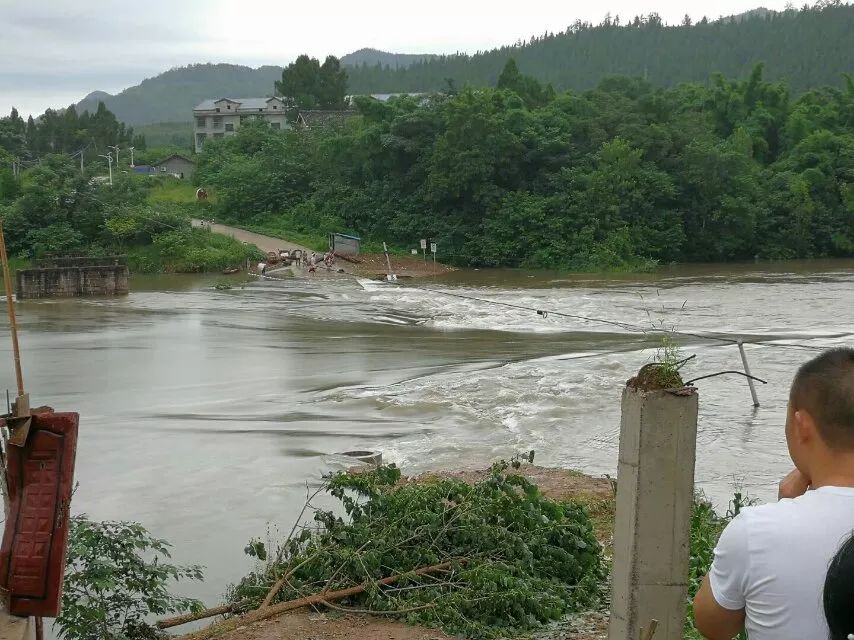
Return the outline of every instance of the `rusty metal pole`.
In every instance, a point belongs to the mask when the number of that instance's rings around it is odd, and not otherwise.
[[[20,352],[17,331],[17,326],[12,293],[11,277],[5,243],[2,222],[0,222],[0,261],[2,265],[8,314],[9,318],[16,378],[18,399],[22,399],[25,395],[22,371],[20,359]],[[16,413],[21,416],[20,410]],[[25,402],[21,404],[29,404]],[[28,413],[28,407],[26,407]]]

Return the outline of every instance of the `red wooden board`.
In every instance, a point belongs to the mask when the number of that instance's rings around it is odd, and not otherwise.
[[[9,592],[11,614],[53,617],[59,614],[67,546],[69,510],[72,491],[79,417],[78,413],[40,413],[32,417],[32,423],[26,445],[22,447],[9,446],[7,452],[7,474],[9,489],[10,515],[5,525],[0,553],[0,586]]]

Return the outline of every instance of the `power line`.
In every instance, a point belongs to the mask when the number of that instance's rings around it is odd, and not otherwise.
[[[543,309],[530,306],[487,299],[424,286],[413,287],[446,296],[528,312],[533,312],[545,319],[551,315],[613,326],[626,330],[647,334],[656,334],[673,335],[721,342],[727,344],[738,344],[739,339],[717,335],[652,327],[644,327],[636,324],[568,313],[554,310]],[[760,340],[746,342],[742,340],[746,344],[753,344],[764,347],[800,349],[814,351],[824,351],[831,347],[795,343],[783,344]],[[848,336],[840,335],[833,338]]]
[[[635,324],[575,314],[571,314],[555,310],[541,309],[534,307],[492,300],[461,294],[446,291],[429,287],[415,287],[417,288],[448,296],[525,311],[534,312],[546,319],[549,315],[615,326],[622,329],[646,334],[651,333],[673,335],[678,335],[706,340],[713,340],[726,343],[737,344],[738,340],[731,338],[714,335],[675,330],[661,329],[653,327],[644,327]]]

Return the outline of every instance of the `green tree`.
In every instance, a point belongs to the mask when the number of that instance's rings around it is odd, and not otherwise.
[[[283,70],[281,80],[275,83],[275,92],[292,100],[301,109],[344,109],[347,90],[347,73],[341,68],[340,61],[333,56],[328,56],[322,66],[317,59],[301,54],[297,59]]]
[[[71,518],[61,612],[56,621],[62,640],[140,640],[158,638],[158,632],[149,624],[150,616],[199,610],[203,607],[198,600],[172,595],[169,590],[173,583],[182,580],[202,580],[202,568],[195,565],[183,566],[170,564],[170,546],[165,540],[154,538],[141,524],[129,522],[94,522],[83,515]]]
[[[657,263],[854,255],[851,185],[854,181],[854,83],[813,90],[792,99],[786,83],[766,81],[762,65],[754,65],[743,79],[714,76],[707,84],[685,84],[667,90],[639,77],[613,76],[588,91],[555,95],[520,73],[515,62],[504,57],[496,88],[395,98],[383,103],[363,96],[354,100],[361,117],[340,128],[277,132],[263,126],[247,127],[232,138],[211,142],[200,156],[199,179],[217,188],[219,217],[313,236],[322,245],[322,232],[341,229],[408,247],[418,237],[438,238],[448,259],[464,265],[557,267],[579,269],[645,269]],[[655,16],[636,20],[629,28],[666,30]]]
[[[319,71],[318,86],[318,105],[326,109],[344,109],[348,85],[348,77],[346,72],[341,66],[339,59],[331,55],[326,58]]]
[[[509,58],[498,78],[497,88],[513,91],[524,100],[529,107],[541,106],[555,97],[555,93],[551,85],[544,88],[535,78],[520,74],[514,58]]]

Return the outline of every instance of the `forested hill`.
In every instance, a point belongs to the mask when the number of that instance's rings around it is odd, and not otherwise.
[[[255,69],[244,66],[228,64],[197,64],[170,70],[127,89],[114,96],[96,91],[76,105],[77,112],[96,111],[100,100],[121,121],[129,125],[136,125],[160,122],[189,122],[192,118],[192,108],[205,99],[221,96],[265,96],[271,94],[275,80],[281,79],[282,67],[266,66]]]
[[[619,24],[616,18],[597,26],[577,22],[563,33],[546,35],[527,42],[474,55],[437,56],[394,54],[373,50],[361,50],[342,57],[350,79],[350,93],[426,92],[448,88],[448,78],[457,86],[494,86],[507,59],[513,56],[522,72],[559,89],[590,89],[608,75],[644,76],[654,85],[673,86],[684,81],[705,81],[716,71],[732,77],[744,77],[757,61],[765,61],[770,79],[786,79],[795,92],[828,84],[839,85],[842,72],[854,72],[854,5],[832,5],[819,9],[793,10],[780,13],[757,11],[714,22],[703,21],[695,25],[664,26],[656,16],[634,19],[628,24]],[[112,96],[99,91],[76,105],[78,113],[96,110],[100,100],[120,120],[132,126],[162,122],[190,122],[192,106],[212,96],[263,96],[272,93],[275,80],[281,79],[282,67],[266,66],[256,69],[232,64],[197,64],[170,70]]]
[[[340,61],[343,65],[353,67],[365,64],[369,66],[374,66],[378,64],[383,67],[387,66],[391,68],[404,68],[410,66],[415,63],[435,58],[437,56],[430,54],[413,54],[391,53],[375,49],[365,48],[343,56]]]
[[[655,15],[629,20],[610,19],[597,26],[577,22],[564,32],[536,37],[527,42],[469,56],[443,56],[397,69],[363,65],[348,70],[351,90],[358,93],[418,92],[445,89],[450,78],[456,86],[494,86],[508,57],[515,58],[521,72],[553,85],[555,89],[587,89],[596,86],[603,77],[611,75],[642,76],[655,85],[671,86],[688,81],[706,82],[711,74],[719,72],[731,77],[745,77],[756,62],[765,61],[770,79],[786,79],[795,92],[827,84],[840,85],[842,72],[854,72],[854,5],[825,4],[821,7],[781,12],[753,12],[731,19],[667,26]]]

